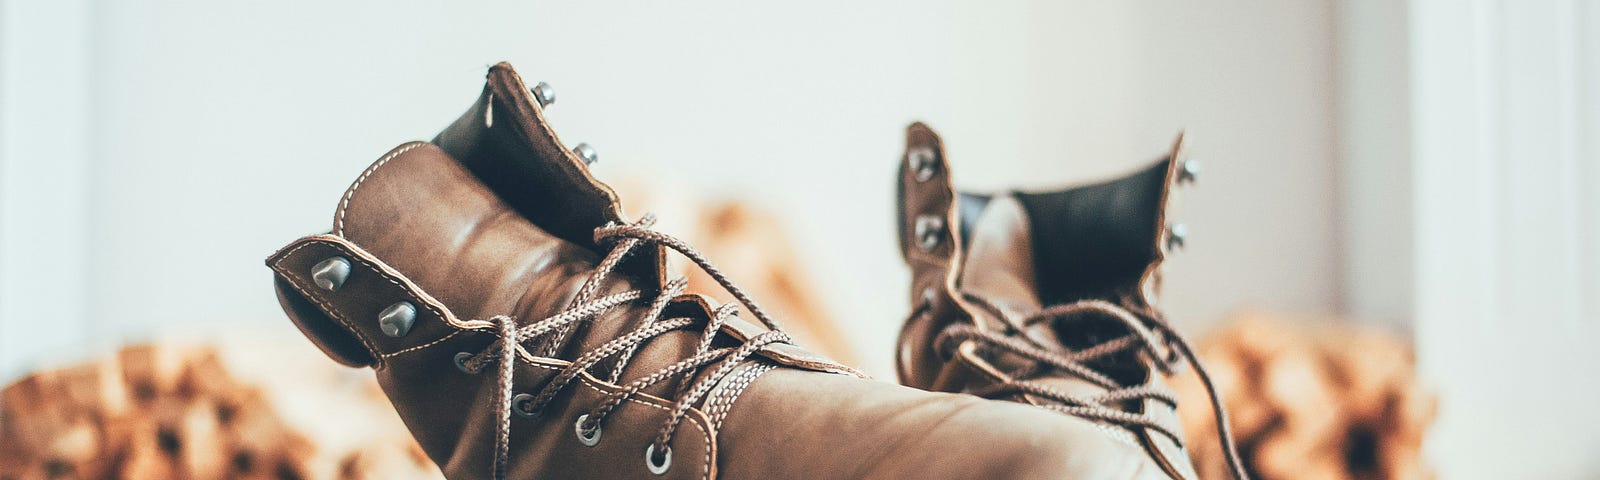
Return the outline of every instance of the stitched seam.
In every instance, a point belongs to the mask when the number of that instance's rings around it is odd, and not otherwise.
[[[443,342],[461,333],[461,330],[456,330],[447,335],[428,343],[397,351],[389,354],[383,355],[384,358],[391,358],[403,354],[433,346]]]
[[[389,154],[373,164],[362,173],[346,193],[341,203],[336,216],[336,234],[341,237],[345,236],[344,221],[346,211],[356,191],[377,169],[406,152],[426,144],[425,142],[414,142]]]
[[[747,367],[719,392],[715,393],[716,404],[708,409],[714,409],[713,418],[713,427],[719,429],[739,397],[761,375],[779,367],[769,363],[762,363]]]
[[[702,425],[693,417],[686,417],[689,423],[702,434],[705,444],[703,465],[701,478],[709,480],[712,458],[713,441],[708,427]],[[604,396],[614,395],[602,388],[597,384],[579,374],[576,378],[579,382]],[[631,397],[624,401],[637,403],[670,413],[673,410],[665,406]],[[558,368],[551,366],[534,363],[518,355],[519,360],[530,366],[560,372]]]

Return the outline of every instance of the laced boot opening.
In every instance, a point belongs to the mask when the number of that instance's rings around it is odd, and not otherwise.
[[[654,220],[649,215],[634,225],[611,224],[594,230],[595,244],[611,246],[610,253],[599,263],[567,308],[547,318],[525,323],[504,315],[492,318],[500,338],[480,353],[465,352],[452,358],[460,370],[469,373],[485,371],[490,363],[496,364],[497,383],[495,478],[505,478],[510,456],[509,442],[512,417],[535,418],[565,389],[583,374],[611,378],[624,388],[621,393],[609,396],[573,422],[575,440],[588,447],[600,444],[606,417],[628,399],[659,383],[678,380],[673,406],[644,458],[650,472],[660,475],[671,469],[671,442],[690,409],[705,403],[731,403],[733,399],[718,396],[739,395],[713,388],[769,345],[792,342],[788,334],[751,298],[694,248],[675,238],[647,228]],[[671,316],[670,301],[681,294],[687,282],[676,278],[658,290],[631,290],[601,296],[602,286],[634,249],[657,247],[676,251],[697,265],[738,301],[697,316]],[[556,352],[573,339],[566,334],[574,324],[624,306],[644,306],[642,318],[634,319],[630,330],[599,346],[582,352],[568,365],[533,392],[517,392],[512,373],[519,347],[536,342],[551,345]],[[698,332],[698,342],[687,357],[638,378],[620,378],[620,373],[633,359],[633,353],[647,343],[673,331]],[[740,306],[770,329],[741,341],[720,334],[723,326],[737,314]]]

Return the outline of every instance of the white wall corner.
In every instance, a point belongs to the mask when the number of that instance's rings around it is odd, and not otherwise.
[[[0,385],[31,368],[69,358],[83,350],[90,332],[86,313],[90,288],[88,261],[90,234],[88,176],[94,146],[92,111],[92,0],[27,1],[0,0]]]
[[[1600,27],[1593,2],[1585,0],[1413,0],[1410,8],[1416,275],[1416,337],[1420,372],[1441,392],[1440,417],[1427,445],[1442,478],[1593,478],[1599,472],[1600,412],[1592,408],[1559,408],[1560,414],[1517,415],[1546,398],[1566,406],[1600,404],[1600,385],[1587,370],[1600,363],[1600,353],[1589,344],[1600,331],[1593,316],[1597,282],[1595,236],[1600,223],[1596,202],[1600,156],[1592,139],[1596,136],[1595,97],[1600,91],[1595,33]]]
[[[1413,241],[1411,143],[1408,32],[1406,3],[1386,0],[1352,0],[1337,3],[1338,100],[1337,115],[1340,212],[1343,304],[1345,311],[1358,321],[1404,331],[1412,330],[1414,260]]]

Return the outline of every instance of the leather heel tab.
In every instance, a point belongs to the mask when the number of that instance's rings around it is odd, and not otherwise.
[[[492,323],[482,320],[459,320],[444,305],[394,269],[345,238],[334,235],[315,235],[297,240],[270,256],[265,263],[274,271],[279,299],[286,313],[301,331],[328,356],[345,365],[382,369],[388,357],[430,346],[460,330],[493,327]],[[406,320],[386,323],[383,318],[397,318],[391,309],[404,306],[408,313],[399,315]],[[344,274],[330,273],[329,262],[342,262]]]

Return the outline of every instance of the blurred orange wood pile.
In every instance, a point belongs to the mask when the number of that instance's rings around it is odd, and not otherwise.
[[[1257,479],[1341,480],[1346,479],[1432,479],[1434,475],[1421,456],[1422,439],[1435,418],[1437,397],[1418,383],[1411,347],[1402,340],[1380,332],[1350,326],[1339,320],[1313,322],[1289,321],[1263,314],[1244,314],[1199,342],[1198,349],[1223,395],[1244,460]],[[1206,396],[1193,375],[1181,374],[1172,379],[1181,399],[1180,414],[1202,478],[1228,479]]]
[[[436,469],[405,432],[369,374],[351,375],[323,359],[297,369],[292,348],[253,347],[249,354],[280,379],[277,384],[242,378],[213,346],[144,345],[125,348],[113,357],[90,363],[35,373],[0,390],[0,478],[20,480],[65,478],[148,479],[342,479],[441,478]],[[284,415],[290,404],[302,418],[298,424]]]

